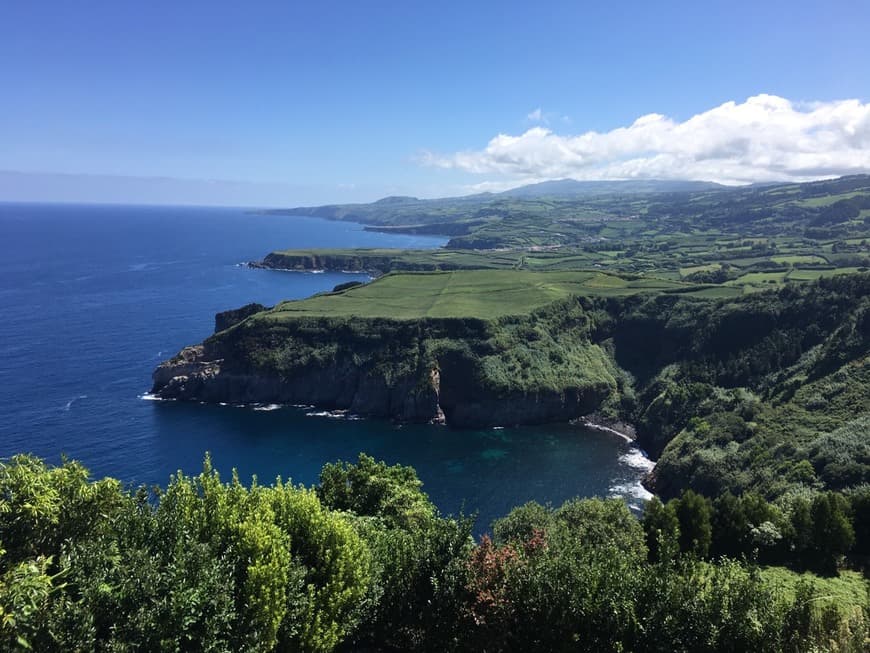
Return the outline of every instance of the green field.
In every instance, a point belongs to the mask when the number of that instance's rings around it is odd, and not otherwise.
[[[272,269],[358,271],[388,276],[368,286],[281,305],[271,316],[303,315],[413,318],[426,317],[494,317],[523,314],[569,295],[624,295],[643,291],[684,292],[697,297],[724,298],[866,270],[870,265],[870,219],[870,176],[857,176],[783,187],[715,189],[672,194],[582,195],[567,197],[530,197],[494,196],[429,200],[398,198],[366,205],[316,207],[278,212],[359,221],[398,232],[442,234],[451,238],[444,248],[424,250],[372,249],[277,250],[255,265]],[[422,277],[415,273],[457,273]]]
[[[283,250],[270,254],[277,262],[290,269],[318,269],[321,265],[331,269],[339,269],[342,265],[347,270],[367,270],[385,272],[392,270],[415,270],[424,271],[444,269],[509,269],[517,266],[523,253],[516,251],[478,251],[437,249],[423,250],[407,250],[374,248],[370,249],[329,249]]]
[[[827,259],[817,255],[785,255],[783,256],[772,256],[771,260],[777,263],[789,264],[790,265],[805,263],[814,264],[814,263],[827,264]]]
[[[721,265],[717,263],[711,263],[711,264],[683,267],[679,269],[679,274],[683,277],[699,272],[711,272],[720,269]]]
[[[549,303],[574,295],[603,296],[627,295],[642,292],[675,292],[708,296],[737,296],[739,289],[691,285],[657,278],[627,278],[602,272],[586,271],[554,272],[468,270],[464,271],[428,273],[394,273],[386,275],[371,283],[336,293],[323,294],[304,300],[284,302],[267,315],[272,319],[293,316],[348,316],[411,319],[425,317],[475,317],[487,319],[508,315],[526,314]]]
[[[822,241],[864,239],[868,233],[866,218],[870,211],[870,177],[863,175],[796,185],[790,184],[761,189],[750,187],[707,189],[697,188],[689,192],[661,193],[648,186],[633,193],[586,193],[545,196],[531,196],[504,194],[427,200],[395,198],[363,205],[338,205],[277,210],[271,213],[287,215],[304,215],[359,222],[398,233],[441,234],[449,237],[448,250],[528,250],[538,248],[568,248],[585,250],[599,259],[653,256],[661,267],[686,267],[713,262],[722,256],[754,253],[756,249],[765,250],[764,255],[789,256],[818,255]],[[725,245],[729,251],[709,252],[708,259],[694,262],[676,260],[703,241],[715,246]]]
[[[795,269],[788,272],[787,280],[792,281],[811,281],[820,278],[843,274],[857,273],[859,269],[855,267],[842,267],[844,268],[824,269]]]
[[[863,194],[862,190],[857,192],[845,193],[812,198],[796,201],[795,204],[808,207],[816,208],[818,207],[829,206],[839,201],[849,199]]]
[[[777,272],[761,272],[749,273],[741,276],[737,280],[728,282],[729,285],[748,285],[771,284],[778,284],[784,282],[788,271],[779,271]]]

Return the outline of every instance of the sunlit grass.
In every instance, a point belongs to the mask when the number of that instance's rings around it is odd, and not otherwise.
[[[284,302],[268,315],[272,319],[295,316],[350,316],[407,319],[426,317],[473,317],[489,319],[507,315],[522,315],[548,304],[575,295],[598,296],[614,296],[648,292],[689,292],[709,296],[711,289],[653,277],[626,277],[595,271],[559,271],[547,272],[508,270],[464,270],[452,272],[420,273],[391,273],[365,286],[359,286],[337,293],[322,294],[305,300]],[[726,289],[719,292],[733,296],[734,290]]]

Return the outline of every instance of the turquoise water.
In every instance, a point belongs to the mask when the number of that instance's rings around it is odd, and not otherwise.
[[[206,450],[222,472],[237,467],[243,479],[255,475],[265,482],[279,475],[310,485],[326,461],[354,459],[361,450],[392,463],[414,465],[432,499],[444,512],[477,512],[479,530],[513,506],[532,499],[558,503],[571,496],[620,495],[636,506],[642,494],[637,483],[647,464],[634,448],[614,435],[567,426],[467,431],[330,416],[302,408],[203,406],[144,400],[154,366],[186,345],[197,342],[212,333],[214,313],[255,301],[270,305],[280,300],[304,297],[363,275],[294,273],[253,269],[239,265],[281,247],[438,247],[445,239],[364,232],[361,226],[315,219],[266,216],[235,209],[16,204],[0,204],[0,457],[28,451],[57,462],[62,453],[84,462],[96,475],[113,475],[130,483],[165,484],[173,471],[197,472]]]

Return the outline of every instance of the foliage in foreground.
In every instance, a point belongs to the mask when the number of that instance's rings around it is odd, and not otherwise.
[[[866,650],[868,616],[866,599],[831,601],[819,596],[808,582],[795,581],[784,592],[756,567],[724,558],[705,562],[697,534],[680,554],[680,531],[706,514],[704,501],[681,499],[683,506],[656,506],[656,511],[676,514],[671,532],[677,543],[639,523],[619,500],[572,500],[556,510],[533,503],[522,506],[494,524],[493,535],[473,544],[470,519],[445,518],[432,506],[412,468],[381,464],[361,454],[358,463],[326,465],[318,488],[310,489],[278,481],[269,486],[243,486],[236,477],[224,483],[207,458],[201,475],[175,475],[164,492],[126,492],[115,479],[91,480],[83,466],[70,461],[54,468],[33,457],[18,456],[0,466],[0,649],[116,651],[327,651],[363,647],[368,650],[725,651]]]

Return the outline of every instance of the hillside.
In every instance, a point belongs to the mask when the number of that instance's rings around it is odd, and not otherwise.
[[[706,182],[658,180],[594,181],[578,181],[570,179],[564,179],[522,186],[498,193],[483,193],[464,196],[433,199],[423,199],[407,196],[391,196],[366,204],[327,205],[314,207],[300,207],[271,210],[267,213],[279,215],[301,215],[348,221],[354,221],[375,225],[417,225],[440,224],[444,226],[452,222],[463,222],[476,217],[482,207],[495,206],[505,208],[516,205],[519,209],[535,207],[535,204],[507,204],[511,200],[554,199],[567,200],[625,195],[656,195],[662,193],[677,193],[715,190],[728,188],[717,184]]]
[[[357,220],[376,230],[448,235],[451,240],[441,250],[275,250],[254,266],[298,270],[323,269],[372,272],[483,269],[569,270],[597,269],[727,285],[747,290],[853,272],[870,267],[870,176],[853,176],[830,181],[693,191],[566,196],[507,197],[491,195],[444,200],[389,199],[374,204],[289,210],[290,215],[315,215],[332,219]]]

